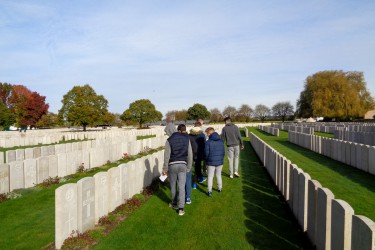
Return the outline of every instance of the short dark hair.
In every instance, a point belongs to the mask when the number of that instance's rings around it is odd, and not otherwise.
[[[230,117],[226,117],[225,119],[224,117],[224,122],[229,121],[231,121],[231,118]]]
[[[201,123],[197,121],[197,122],[194,123],[194,125],[199,127],[203,125]]]
[[[178,124],[177,130],[183,132],[187,131],[186,130],[186,125],[184,124],[180,124],[179,126]]]

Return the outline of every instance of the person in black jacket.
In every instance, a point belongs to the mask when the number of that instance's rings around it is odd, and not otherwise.
[[[212,195],[213,176],[216,175],[216,177],[218,188],[218,192],[221,193],[222,191],[222,181],[221,174],[224,161],[225,151],[224,147],[224,143],[221,139],[218,133],[217,134],[212,127],[206,128],[206,132],[209,137],[205,144],[205,158],[207,163],[208,175],[208,196],[211,197]]]

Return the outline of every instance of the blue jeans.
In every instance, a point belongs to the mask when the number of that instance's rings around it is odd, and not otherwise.
[[[191,198],[192,181],[192,172],[190,169],[190,171],[186,173],[186,177],[185,192],[186,194],[185,201],[187,198]]]

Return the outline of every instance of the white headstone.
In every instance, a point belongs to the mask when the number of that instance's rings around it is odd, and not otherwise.
[[[9,164],[5,164],[4,163],[0,164],[0,194],[4,193],[8,193],[9,191]]]
[[[108,191],[109,197],[108,195],[109,201],[109,212],[113,211],[116,207],[120,206],[123,202],[122,197],[122,193],[121,186],[122,188],[121,181],[121,175],[120,170],[118,167],[114,167],[108,170],[109,185],[108,186]]]
[[[34,151],[33,158],[37,159],[35,158],[41,157],[41,148],[39,147],[35,147],[37,148],[33,148]]]
[[[49,156],[45,156],[47,157],[41,157],[37,159],[37,183],[41,183],[45,180],[49,178]]]
[[[314,246],[316,243],[316,230],[317,210],[317,189],[322,187],[320,183],[318,181],[309,179],[311,180],[308,180],[308,193],[307,216],[307,234],[310,240],[313,244]]]
[[[55,155],[52,155],[48,156],[49,161],[48,166],[49,166],[49,170],[48,172],[50,177],[54,177],[58,176],[58,157]]]
[[[71,184],[66,184],[60,187],[55,190],[55,245],[56,249],[60,249],[65,239],[71,236],[72,232],[78,230],[78,224],[77,197],[77,184]]]
[[[352,250],[373,250],[375,243],[375,222],[366,217],[358,215],[353,215],[352,220],[351,240],[351,244]]]
[[[300,172],[298,180],[299,180],[298,197],[299,195],[298,202],[299,202],[298,207],[298,221],[301,227],[304,232],[307,230],[307,215],[308,208],[307,210],[308,194],[308,182],[311,178],[309,174],[302,172]]]
[[[90,229],[94,228],[95,224],[95,179],[92,177],[86,177],[81,179],[77,182],[78,200],[78,231],[81,233],[85,232]]]
[[[34,158],[34,149],[32,148],[26,148],[25,151],[25,159],[30,159]]]
[[[8,163],[16,161],[16,151],[14,150],[9,150],[5,152],[6,156],[6,163]]]
[[[46,156],[50,155],[49,148],[49,146],[41,146],[41,156],[44,157],[42,156]]]
[[[10,187],[10,191],[12,191],[16,189],[25,188],[24,177],[24,169],[23,162],[18,162],[14,161],[9,163],[10,168],[9,169],[10,179],[9,177]]]
[[[25,149],[17,149],[16,152],[16,161],[23,161],[25,158]]]
[[[128,198],[129,200],[129,188],[128,171],[128,164],[122,164],[117,167],[120,169],[121,181],[121,189],[122,193],[121,200],[125,202]]]
[[[352,219],[353,214],[354,216],[354,211],[352,207],[346,202],[342,200],[338,200],[332,199],[332,208],[331,231],[331,250],[351,249],[351,241]]]
[[[58,154],[57,157],[58,174],[59,177],[63,177],[67,175],[67,161],[66,159],[67,157],[65,153],[63,154]]]
[[[5,158],[4,160],[5,156],[4,158],[4,152],[0,151],[0,164],[6,163],[5,162]]]
[[[373,174],[374,176],[375,174],[375,146],[373,146],[369,148],[369,173]],[[375,133],[374,134],[375,136]]]
[[[317,204],[317,208],[316,241],[316,245],[317,249],[330,249],[331,243],[331,209],[332,199],[334,199],[334,195],[329,189],[325,188],[318,188]]]
[[[24,176],[25,188],[33,187],[34,185],[38,183],[37,172],[37,160],[35,159],[27,159],[23,161],[24,169]]]
[[[108,206],[108,190],[109,182],[108,173],[106,172],[100,172],[94,175],[95,181],[95,222],[98,222],[100,218],[107,215],[109,211]]]

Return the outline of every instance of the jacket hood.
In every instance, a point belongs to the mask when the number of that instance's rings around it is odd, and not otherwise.
[[[178,131],[177,130],[174,124],[170,123],[168,124],[167,124],[164,130],[167,135],[170,136],[174,133]]]
[[[209,136],[210,141],[211,140],[212,140],[216,141],[221,139],[218,133],[216,132],[215,132],[213,133]]]
[[[193,135],[198,135],[203,133],[202,129],[199,127],[192,127],[194,128],[190,129],[190,134]]]

